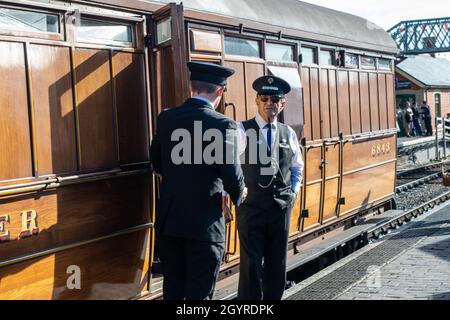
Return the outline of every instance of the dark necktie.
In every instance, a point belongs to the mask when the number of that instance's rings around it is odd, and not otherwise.
[[[267,124],[265,127],[267,130],[267,143],[268,147],[267,152],[268,150],[268,156],[271,156],[272,152],[271,153],[272,141],[272,126],[271,124]]]

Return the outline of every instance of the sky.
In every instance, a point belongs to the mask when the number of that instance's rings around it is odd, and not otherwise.
[[[389,29],[401,21],[418,19],[431,18],[450,17],[450,1],[446,0],[359,0],[302,0],[302,1],[357,15],[363,17],[385,29]]]

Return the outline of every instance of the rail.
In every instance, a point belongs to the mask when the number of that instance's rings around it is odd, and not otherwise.
[[[103,180],[150,173],[150,169],[131,170],[127,171],[120,169],[116,169],[114,170],[104,171],[100,172],[62,177],[54,176],[56,177],[50,177],[44,180],[34,181],[25,183],[13,184],[0,187],[0,197],[14,195],[24,193],[48,190],[70,185]]]

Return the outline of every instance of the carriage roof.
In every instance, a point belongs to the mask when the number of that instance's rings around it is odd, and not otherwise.
[[[357,16],[296,0],[284,0],[280,1],[268,0],[183,0],[183,5],[186,9],[228,17],[235,18],[272,25],[272,26],[301,31],[309,35],[314,39],[318,36],[331,37],[337,45],[348,41],[359,43],[359,47],[373,49],[378,47],[379,51],[395,53],[399,50],[395,43],[388,33],[378,26],[363,18]],[[146,2],[159,3],[165,3],[174,2],[174,0],[146,0]]]

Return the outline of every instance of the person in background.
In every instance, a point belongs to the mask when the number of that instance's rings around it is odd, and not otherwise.
[[[407,102],[405,109],[404,120],[405,122],[405,126],[406,136],[409,137],[413,136],[414,132],[413,131],[413,111],[411,107],[411,103],[409,102]]]
[[[422,109],[422,113],[421,113],[425,124],[426,132],[426,136],[432,136],[433,134],[432,124],[432,120],[430,108],[425,100],[424,102],[423,100]]]
[[[414,103],[414,105],[412,109],[413,111],[413,116],[414,134],[416,136],[422,136],[423,134],[420,122],[420,111],[417,103]]]

